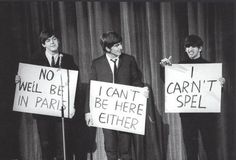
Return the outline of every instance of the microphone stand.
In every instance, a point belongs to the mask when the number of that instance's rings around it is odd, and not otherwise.
[[[64,110],[62,105],[61,110],[61,115],[62,127],[62,131],[63,145],[63,156],[64,160],[66,160],[66,147],[65,143],[66,145],[65,140],[65,131],[64,116]]]
[[[61,104],[62,102],[61,111],[61,116],[62,128],[62,132],[63,148],[63,156],[64,160],[66,160],[66,147],[65,134],[65,130],[64,115],[63,100],[63,92],[62,90],[61,99]],[[62,54],[59,54],[59,71],[61,68],[61,60],[63,56]],[[62,73],[60,73],[61,88],[63,86],[62,75]]]

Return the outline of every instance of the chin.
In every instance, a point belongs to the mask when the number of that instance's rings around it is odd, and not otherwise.
[[[57,49],[51,49],[52,52],[57,52],[59,50]]]
[[[119,54],[116,55],[119,56],[123,53],[119,53]]]

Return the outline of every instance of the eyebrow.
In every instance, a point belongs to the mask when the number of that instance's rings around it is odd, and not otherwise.
[[[115,43],[114,45],[121,45],[120,41],[119,43]]]
[[[56,38],[57,40],[57,37],[53,35],[52,36],[47,38],[46,40],[52,39]]]

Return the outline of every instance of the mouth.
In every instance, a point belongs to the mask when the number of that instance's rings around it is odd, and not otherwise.
[[[118,51],[117,51],[112,53],[116,55],[118,55],[122,53]]]
[[[193,55],[195,53],[193,52],[188,52],[189,55]]]

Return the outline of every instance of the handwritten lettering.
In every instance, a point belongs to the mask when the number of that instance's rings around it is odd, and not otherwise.
[[[54,72],[52,70],[42,69],[41,68],[39,76],[39,80],[41,80],[41,78],[46,79],[49,81],[51,81],[54,77]]]
[[[45,108],[55,110],[60,110],[63,105],[64,107],[66,103],[67,102],[63,100],[61,103],[61,100],[56,99],[52,98],[48,98],[38,97],[37,96],[35,104],[35,108],[39,107],[40,108]]]
[[[123,128],[136,130],[136,127],[139,122],[138,119],[124,116],[120,115],[104,113],[101,113],[99,116],[99,122],[104,124],[105,123],[111,125],[118,126]]]
[[[127,102],[120,101],[116,101],[115,106],[115,110],[117,110],[121,111],[125,113],[133,113],[138,115],[142,115],[143,113],[143,104],[138,104]]]
[[[32,82],[20,82],[19,85],[19,91],[23,91],[21,90],[29,92],[41,93],[43,92],[39,90],[39,85],[34,81]]]

